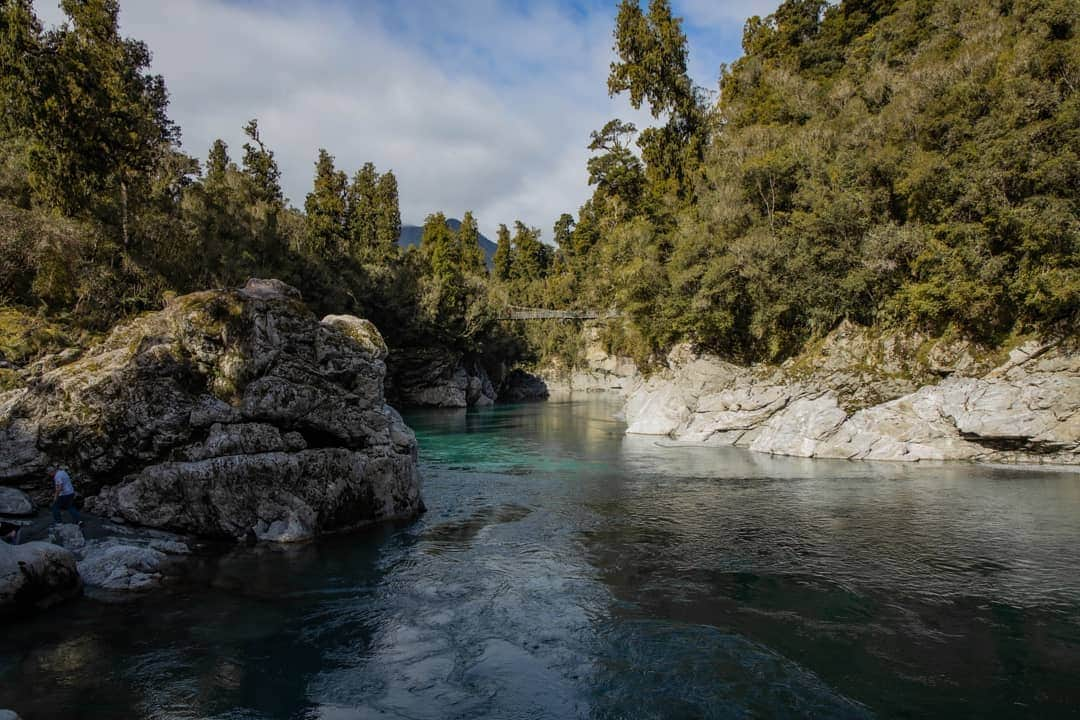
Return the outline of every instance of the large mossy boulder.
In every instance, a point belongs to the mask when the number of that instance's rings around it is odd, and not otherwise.
[[[67,364],[26,377],[26,387],[0,394],[0,482],[48,492],[44,469],[56,462],[70,466],[92,511],[131,523],[212,537],[255,537],[271,540],[302,540],[320,533],[413,516],[421,509],[415,437],[384,399],[385,346],[374,327],[360,319],[336,316],[320,323],[303,304],[296,290],[276,280],[251,280],[243,289],[202,292],[175,298],[164,309],[117,327],[101,345]]]

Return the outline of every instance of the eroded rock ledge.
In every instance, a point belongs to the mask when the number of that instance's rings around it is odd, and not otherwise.
[[[629,433],[666,436],[694,444],[745,446],[754,451],[791,456],[901,461],[946,460],[1080,464],[1080,351],[1061,343],[1028,342],[1013,350],[1005,363],[988,370],[964,348],[934,346],[924,364],[945,378],[937,382],[913,379],[889,348],[875,355],[863,336],[849,328],[843,328],[826,342],[825,354],[813,368],[742,368],[708,356],[695,356],[684,347],[671,354],[669,369],[639,383],[628,395],[625,413]]]
[[[421,509],[414,434],[384,399],[386,345],[372,323],[350,316],[329,316],[319,322],[302,303],[298,291],[276,280],[251,280],[243,289],[201,292],[173,299],[166,308],[117,327],[102,345],[66,364],[26,374],[26,387],[0,394],[0,481],[42,495],[46,465],[56,462],[68,464],[83,481],[89,510],[130,523],[203,536],[292,541],[384,520],[411,517]]]

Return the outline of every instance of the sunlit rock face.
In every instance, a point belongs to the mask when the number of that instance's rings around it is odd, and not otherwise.
[[[0,395],[0,482],[41,488],[46,467],[54,462],[68,465],[88,498],[87,507],[94,512],[135,524],[208,536],[294,541],[384,520],[411,517],[421,509],[414,434],[384,399],[386,345],[370,322],[347,316],[330,316],[320,322],[309,312],[295,289],[276,280],[251,280],[243,289],[201,292],[173,299],[166,308],[117,327],[99,347],[67,364],[27,378],[27,387]]]
[[[587,323],[581,330],[581,349],[580,364],[569,368],[555,359],[539,369],[539,374],[551,396],[560,398],[568,396],[599,392],[626,395],[632,391],[640,381],[639,371],[634,361],[629,357],[610,354],[602,339],[601,323]]]
[[[904,360],[893,351],[869,348],[862,336],[843,328],[840,336],[828,338],[829,357],[809,368],[742,368],[713,357],[695,355],[684,348],[674,351],[667,370],[641,382],[629,396],[625,410],[629,434],[665,435],[692,443],[744,446],[760,452],[792,456],[900,461],[945,460],[1080,464],[1080,351],[1063,343],[1029,342],[1013,350],[1007,361],[987,371],[965,348],[933,346],[926,355],[939,381],[916,380],[904,372]]]

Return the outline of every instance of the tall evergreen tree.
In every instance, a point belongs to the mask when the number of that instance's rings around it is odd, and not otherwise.
[[[447,225],[445,216],[441,211],[430,215],[425,219],[421,240],[421,249],[430,260],[433,276],[448,284],[459,285],[461,281],[461,252],[458,240]]]
[[[546,276],[551,262],[551,252],[540,240],[540,230],[536,228],[530,228],[520,221],[516,221],[513,240],[514,252],[514,259],[512,275],[516,279],[526,281],[541,279]]]
[[[71,22],[42,34],[39,23],[24,0],[6,0],[3,13],[4,50],[0,51],[0,88],[8,121],[14,116],[29,143],[30,182],[39,200],[69,215],[90,215],[104,221],[117,220],[125,246],[129,243],[130,212],[146,200],[154,170],[179,137],[179,131],[166,115],[168,100],[163,78],[149,73],[151,55],[145,44],[119,35],[117,0],[64,0],[61,5]]]
[[[280,182],[280,170],[274,158],[274,153],[266,147],[259,132],[257,120],[253,118],[244,128],[244,132],[250,141],[244,144],[244,155],[242,163],[243,172],[248,181],[249,192],[253,201],[262,203],[279,208],[285,204]]]
[[[35,104],[42,102],[41,97],[45,89],[40,81],[39,75],[42,71],[43,35],[42,25],[34,13],[31,0],[3,0],[0,4],[0,134],[18,134],[32,124]]]
[[[375,189],[375,209],[376,207],[374,241],[379,259],[384,259],[392,256],[398,252],[398,243],[401,233],[401,221],[398,192],[398,184],[395,176],[391,170],[379,175]]]
[[[497,241],[496,250],[493,257],[493,269],[494,275],[498,280],[507,281],[511,279],[513,264],[513,251],[510,232],[505,224],[500,224],[497,231]]]
[[[306,197],[305,206],[309,252],[325,258],[331,258],[343,255],[347,248],[346,225],[346,201],[347,177],[345,173],[335,169],[333,157],[324,149],[320,149],[316,165],[313,189]]]
[[[665,126],[643,130],[638,140],[646,166],[646,172],[655,195],[676,194],[686,199],[692,191],[687,164],[696,165],[703,158],[705,125],[702,104],[687,72],[688,50],[680,19],[673,16],[669,0],[650,0],[647,15],[643,13],[637,0],[621,0],[616,22],[614,47],[619,59],[611,64],[608,86],[610,96],[628,91],[632,107],[639,108],[646,101],[654,118],[668,117]]]
[[[588,149],[603,153],[588,159],[589,184],[597,186],[598,191],[608,198],[619,200],[619,216],[629,215],[641,209],[641,200],[645,185],[645,178],[640,161],[628,147],[628,141],[637,130],[633,124],[614,119],[610,121],[599,131],[592,132]]]
[[[479,243],[480,232],[476,221],[471,211],[467,211],[464,215],[457,233],[462,261],[462,269],[466,274],[481,275],[486,274],[486,267],[484,253]]]
[[[217,138],[212,145],[208,154],[205,178],[207,186],[220,187],[224,186],[231,162],[228,152],[228,145],[222,140]]]
[[[355,174],[348,190],[347,229],[350,253],[355,258],[367,260],[373,259],[377,254],[380,219],[378,191],[379,177],[373,163],[367,162]]]
[[[558,248],[567,256],[572,256],[573,252],[572,242],[572,238],[575,222],[573,216],[567,213],[563,213],[556,221],[553,228],[553,238]]]

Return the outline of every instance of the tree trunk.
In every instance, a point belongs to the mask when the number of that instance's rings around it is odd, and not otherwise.
[[[124,248],[128,249],[129,240],[128,231],[128,195],[126,182],[121,181],[120,190],[121,188],[121,209],[122,215],[121,220],[123,244]]]

